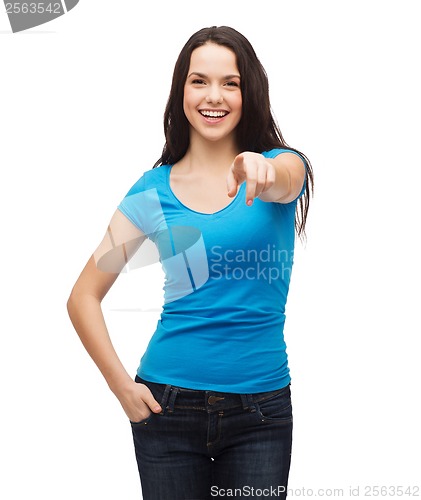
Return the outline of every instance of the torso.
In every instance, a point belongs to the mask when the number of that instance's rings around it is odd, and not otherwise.
[[[240,197],[232,199],[227,196],[226,174],[231,162],[222,160],[214,169],[178,168],[177,163],[172,173],[168,164],[144,173],[142,177],[132,188],[118,208],[156,244],[166,278],[164,286],[164,306],[155,331],[142,358],[138,373],[144,379],[163,384],[168,383],[192,389],[242,393],[253,393],[273,390],[287,385],[290,379],[283,330],[285,318],[285,308],[293,260],[295,203],[285,204],[267,203],[257,199],[249,208],[244,202],[245,183],[241,185]]]

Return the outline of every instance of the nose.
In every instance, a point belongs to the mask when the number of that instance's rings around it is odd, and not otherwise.
[[[223,102],[223,97],[219,88],[219,86],[214,86],[210,87],[209,92],[206,98],[206,102],[209,103],[215,103],[219,104]]]

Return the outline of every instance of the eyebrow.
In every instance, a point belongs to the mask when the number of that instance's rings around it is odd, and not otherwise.
[[[204,74],[199,72],[192,72],[192,73],[188,75],[188,78],[194,75],[195,75],[201,78],[207,78],[207,75]],[[235,74],[231,74],[223,77],[222,79],[226,80],[229,79],[236,78],[240,79],[240,75]]]

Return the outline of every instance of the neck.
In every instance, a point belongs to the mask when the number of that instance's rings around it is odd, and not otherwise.
[[[231,164],[236,156],[240,153],[233,139],[228,137],[220,141],[214,142],[202,140],[202,138],[195,138],[196,140],[192,137],[186,154],[181,161],[187,167],[192,170],[199,172],[203,170],[207,172],[218,172],[225,171]]]

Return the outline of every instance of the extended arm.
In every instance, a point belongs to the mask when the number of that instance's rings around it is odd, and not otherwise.
[[[238,187],[242,182],[246,181],[246,201],[249,206],[257,196],[263,201],[270,202],[288,203],[297,198],[301,191],[305,177],[305,168],[303,160],[297,155],[293,153],[282,153],[272,159],[267,158],[260,154],[249,152],[244,152],[237,156],[230,170],[227,181],[228,189],[228,195],[233,197],[237,193]]]

